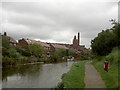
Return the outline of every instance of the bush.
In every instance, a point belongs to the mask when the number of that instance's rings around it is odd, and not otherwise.
[[[20,47],[16,47],[17,53],[18,51],[21,55],[26,56],[31,56],[31,55],[30,51]]]
[[[81,58],[84,60],[89,60],[89,56],[90,57],[87,53],[83,52],[81,54]]]
[[[6,36],[2,36],[2,47],[7,48],[8,50],[9,46],[9,40],[10,38]]]
[[[18,54],[17,53],[15,49],[14,48],[10,48],[9,50],[8,48],[9,57],[14,58],[16,58]]]
[[[120,59],[120,55],[117,54],[120,53],[120,50],[118,48],[114,48],[110,54],[105,57],[105,60],[107,60],[112,63],[116,63],[117,65],[118,62],[119,57]]]
[[[75,56],[76,54],[77,53],[73,50],[68,50],[68,56]]]
[[[15,65],[16,64],[16,60],[13,59],[15,58],[11,58],[7,56],[3,57],[2,58],[2,63],[3,67],[5,65]]]
[[[39,44],[35,43],[33,44],[29,44],[29,47],[31,54],[37,57],[41,57],[43,52],[44,52],[44,48]]]
[[[67,56],[68,52],[67,50],[63,49],[57,49],[51,52],[51,57],[50,58],[53,62],[57,62],[62,61],[62,57],[63,57]]]
[[[8,48],[2,47],[2,56],[8,56],[8,54],[9,54],[7,50],[9,49],[6,49]]]

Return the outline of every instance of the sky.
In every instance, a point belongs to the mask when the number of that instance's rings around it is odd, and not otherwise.
[[[98,0],[100,1],[94,0],[38,0],[3,0],[0,4],[0,17],[1,15],[0,21],[2,22],[0,25],[1,29],[1,33],[6,32],[10,36],[17,40],[22,38],[26,38],[38,40],[45,42],[65,43],[67,43],[71,44],[74,36],[75,34],[76,36],[79,31],[80,33],[80,45],[85,45],[88,49],[90,46],[92,38],[93,40],[97,35],[97,34],[103,30],[108,29],[112,27],[111,23],[109,21],[110,19],[114,19],[118,20],[118,1],[120,0]]]

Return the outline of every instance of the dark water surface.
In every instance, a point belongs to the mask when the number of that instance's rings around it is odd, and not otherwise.
[[[61,80],[61,78],[62,74],[68,72],[70,68],[74,62],[61,62],[63,63],[51,64],[40,64],[26,65],[22,65],[17,67],[3,68],[2,75],[3,73],[2,87],[5,88],[53,88],[57,86],[58,82],[62,81]]]

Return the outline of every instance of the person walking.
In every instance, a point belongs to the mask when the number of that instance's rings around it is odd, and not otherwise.
[[[109,65],[108,61],[105,61],[104,64],[104,69],[107,73],[108,71],[108,63]]]

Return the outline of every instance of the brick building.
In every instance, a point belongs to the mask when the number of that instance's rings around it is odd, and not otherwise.
[[[18,44],[17,45],[24,48],[28,49],[28,45],[30,44],[34,44],[35,43],[39,44],[45,48],[47,50],[51,49],[50,48],[50,45],[44,42],[36,41],[37,40],[25,39],[24,38],[19,40],[18,39]]]
[[[79,39],[80,35],[79,37],[79,31],[78,33],[78,37],[77,39],[75,34],[75,37],[74,35],[72,47],[75,49],[78,49],[80,45],[79,46],[80,40]]]
[[[76,38],[76,35],[74,36],[72,46],[71,44],[72,48],[73,48],[79,53],[83,52],[83,51],[87,53],[90,51],[90,50],[85,47],[85,45],[80,45],[80,35],[78,31],[78,36]]]

